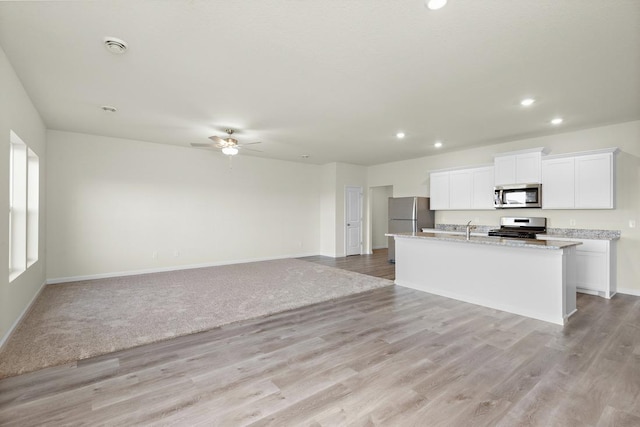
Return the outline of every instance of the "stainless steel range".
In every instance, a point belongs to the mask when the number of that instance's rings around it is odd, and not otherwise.
[[[488,233],[489,236],[496,236],[510,238],[535,239],[537,234],[546,232],[546,218],[542,217],[501,217],[500,224],[500,228],[491,230]]]

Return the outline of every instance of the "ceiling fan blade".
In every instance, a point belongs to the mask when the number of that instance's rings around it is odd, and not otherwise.
[[[219,144],[223,144],[227,142],[224,139],[217,136],[211,136],[208,138],[215,142]]]
[[[191,143],[192,148],[193,147],[204,148],[214,148],[214,144],[210,143]]]
[[[244,143],[240,143],[237,145],[242,146],[257,144],[260,144],[261,142],[262,141],[258,141],[254,142]]]

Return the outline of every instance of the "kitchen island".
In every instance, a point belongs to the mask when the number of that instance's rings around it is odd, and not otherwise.
[[[468,239],[464,236],[439,233],[418,233],[392,233],[396,243],[396,284],[402,286],[492,308],[562,325],[576,310],[576,290],[574,274],[575,247],[581,243],[563,241],[524,239],[508,239],[496,237],[472,236]]]

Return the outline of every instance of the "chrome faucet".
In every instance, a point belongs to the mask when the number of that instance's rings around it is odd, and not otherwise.
[[[466,240],[470,240],[470,235],[472,227],[470,224],[471,224],[472,220],[470,220],[466,225]]]

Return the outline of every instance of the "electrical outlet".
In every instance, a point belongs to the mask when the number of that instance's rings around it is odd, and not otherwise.
[[[180,254],[179,250],[175,249],[173,255],[174,253],[174,257],[179,257],[180,255]]]
[[[153,251],[152,256],[153,259],[158,259],[158,253],[157,251]]]
[[[635,228],[636,226],[636,221],[634,220],[629,220],[629,228]]]
[[[575,226],[576,224],[576,220],[574,219],[570,219],[569,221],[569,225],[571,226]]]

